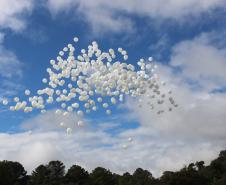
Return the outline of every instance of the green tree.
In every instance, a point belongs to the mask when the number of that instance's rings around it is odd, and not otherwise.
[[[1,161],[0,164],[0,184],[3,185],[25,185],[27,183],[28,177],[26,174],[27,173],[24,168],[21,164],[17,162],[5,161]]]
[[[68,171],[66,175],[65,176],[65,180],[66,184],[75,185],[90,185],[90,181],[89,174],[86,170],[81,167],[76,165],[73,165]]]
[[[142,168],[138,168],[133,174],[134,180],[136,185],[149,185],[154,184],[154,179],[151,173],[147,170],[143,170]]]
[[[197,170],[194,169],[194,165],[192,162],[189,166],[184,168],[178,172],[173,173],[166,184],[169,185],[207,185],[207,181],[205,177],[199,174]]]
[[[52,161],[50,162],[49,162],[47,166],[46,166],[49,172],[48,177],[48,178],[50,182],[49,182],[50,184],[48,185],[57,185],[62,183],[65,172],[65,167],[63,163],[59,161]]]
[[[49,171],[46,166],[42,165],[39,166],[33,171],[29,181],[28,185],[47,185],[49,180],[48,178],[49,174]]]
[[[165,171],[164,173],[163,171],[163,175],[159,178],[159,183],[157,184],[164,185],[168,185],[172,178],[173,178],[174,174],[174,172],[169,171]]]
[[[107,169],[100,167],[98,167],[94,169],[90,175],[92,181],[92,185],[115,185],[117,184],[117,180],[113,174],[108,170],[105,170]]]
[[[58,161],[52,161],[45,165],[41,165],[34,170],[36,171],[33,171],[31,177],[29,181],[29,185],[59,185],[63,184],[63,180],[65,171],[65,167],[62,162]]]
[[[198,169],[198,171],[202,170],[204,167],[204,163],[205,165],[204,161],[198,161],[200,162],[196,162],[195,165]]]
[[[210,169],[212,172],[213,177],[218,179],[222,177],[222,174],[223,176],[226,172],[226,150],[222,151],[221,151],[217,159],[213,160],[210,165]]]
[[[212,184],[210,185],[226,185],[226,175],[221,178],[219,179],[214,179]]]
[[[134,185],[135,184],[135,180],[134,177],[129,173],[127,172],[125,173],[121,176],[119,178],[119,185]]]

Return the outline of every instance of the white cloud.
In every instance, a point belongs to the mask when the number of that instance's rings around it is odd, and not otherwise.
[[[134,111],[141,124],[139,128],[125,131],[117,136],[112,136],[104,131],[107,128],[100,123],[100,127],[94,130],[90,125],[93,122],[87,122],[84,128],[76,127],[77,117],[74,115],[64,118],[54,115],[54,111],[32,118],[23,123],[24,128],[35,130],[31,136],[27,133],[13,134],[0,134],[0,159],[16,160],[21,162],[30,173],[38,164],[45,163],[51,160],[62,160],[68,168],[73,164],[77,164],[81,165],[90,171],[99,165],[118,173],[122,173],[126,171],[133,172],[136,168],[141,167],[150,170],[155,176],[159,176],[164,170],[177,170],[181,168],[186,164],[199,160],[203,160],[207,162],[215,158],[225,145],[225,126],[223,123],[224,117],[225,96],[214,95],[211,99],[208,94],[198,93],[193,93],[184,86],[182,87],[174,86],[175,94],[181,107],[172,112],[159,116],[152,112],[145,106],[141,109],[136,108]],[[74,133],[71,137],[66,136],[65,129],[60,130],[58,124],[63,121],[74,129]],[[128,144],[128,150],[122,150],[122,144]],[[134,142],[130,143],[126,139],[131,136]],[[209,107],[208,104],[217,104],[217,106]],[[169,75],[167,79],[174,80]],[[108,125],[114,127],[113,122]]]
[[[180,75],[185,78],[193,81],[202,87],[209,88],[207,89],[219,88],[226,85],[226,48],[219,48],[211,42],[220,37],[221,33],[206,33],[199,36],[192,40],[183,41],[175,46],[173,49],[173,53],[171,59],[170,65],[174,67],[179,67],[182,72]]]
[[[186,164],[200,160],[208,162],[218,156],[219,151],[224,149],[226,142],[226,127],[225,123],[226,93],[209,93],[210,89],[223,86],[223,82],[216,81],[216,76],[220,79],[225,77],[223,72],[219,72],[217,68],[221,68],[226,72],[226,68],[224,68],[224,48],[218,46],[213,41],[216,35],[207,33],[189,41],[184,41],[176,45],[173,49],[173,55],[169,65],[160,65],[159,70],[163,80],[167,81],[168,87],[173,89],[173,95],[180,106],[171,112],[167,112],[160,116],[156,114],[157,110],[151,111],[149,107],[144,104],[142,108],[138,108],[135,102],[130,101],[129,107],[133,115],[131,119],[135,118],[141,123],[139,128],[127,130],[122,132],[117,136],[113,136],[105,130],[108,126],[111,128],[118,125],[102,123],[95,129],[91,126],[92,122],[87,122],[84,128],[80,128],[76,127],[77,116],[73,115],[67,118],[63,118],[53,115],[54,110],[47,113],[28,120],[22,124],[25,129],[34,129],[34,133],[30,137],[27,133],[7,134],[0,134],[0,159],[16,160],[24,164],[25,168],[30,172],[41,163],[46,163],[50,160],[62,160],[68,167],[75,163],[81,165],[90,170],[98,166],[102,166],[108,168],[114,172],[121,173],[127,171],[131,172],[140,167],[150,170],[156,177],[166,170],[177,170],[181,168]],[[74,135],[70,137],[66,136],[65,129],[59,130],[59,122],[63,121],[74,129]],[[186,81],[189,79],[196,80],[196,83],[203,85],[203,88],[195,88]],[[128,144],[128,150],[122,150],[122,144]],[[130,143],[126,139],[131,136],[134,142]],[[208,77],[208,81],[204,80],[199,76],[204,76]],[[181,71],[175,70],[175,67],[181,67]],[[202,54],[202,59],[198,58],[198,54]],[[213,59],[215,66],[212,65]],[[167,109],[169,105],[165,105]],[[130,115],[126,115],[128,119]]]
[[[0,3],[1,10],[0,13],[0,28],[9,28],[15,31],[18,31],[26,27],[26,15],[31,13],[31,12],[33,8],[33,0],[1,0]]]
[[[0,0],[0,5],[1,9],[0,14],[0,30],[2,30],[7,28],[12,30],[13,31],[19,31],[23,30],[26,26],[27,22],[26,17],[27,15],[31,14],[32,10],[33,10],[34,2],[33,0]],[[1,32],[0,33],[0,76],[8,79],[14,77],[20,78],[22,75],[22,64],[19,60],[15,53],[8,49],[4,47],[3,43],[4,41],[5,33]]]
[[[0,134],[0,159],[16,160],[24,164],[25,168],[30,172],[38,165],[55,159],[62,160],[68,167],[72,164],[79,164],[89,169],[101,166],[108,168],[115,172],[121,173],[127,171],[131,172],[138,167],[146,168],[156,175],[165,170],[177,170],[185,164],[198,160],[204,160],[208,161],[216,157],[219,151],[224,148],[226,127],[224,123],[225,118],[226,94],[210,94],[208,91],[214,88],[219,88],[225,85],[226,72],[225,59],[226,53],[225,49],[216,47],[209,39],[212,34],[205,34],[192,40],[179,43],[173,49],[173,53],[169,66],[160,66],[161,73],[172,86],[179,108],[170,113],[157,116],[155,112],[151,112],[145,104],[141,109],[134,105],[133,112],[141,124],[139,128],[123,132],[117,137],[113,137],[104,131],[108,127],[115,127],[112,123],[106,126],[104,124],[100,125],[100,130],[93,131],[88,123],[83,129],[75,127],[77,117],[71,116],[64,120],[53,116],[53,112],[49,112],[45,115],[41,115],[27,121],[22,125],[29,130],[35,128],[35,132],[31,136],[27,133],[7,134]],[[106,29],[118,32],[124,30],[132,30],[133,24],[127,16],[122,16],[120,12],[132,14],[134,13],[140,16],[180,19],[189,15],[196,15],[222,5],[225,1],[218,0],[186,1],[150,1],[146,0],[140,1],[109,1],[99,0],[95,1],[49,0],[47,5],[53,14],[64,11],[71,11],[77,9],[91,25],[96,33]],[[15,7],[10,8],[11,1],[0,1],[0,6],[5,10],[0,13],[0,27],[18,30],[25,28],[26,22],[23,17],[17,16],[22,12],[30,12],[32,8],[32,1],[25,0],[15,3]],[[21,63],[14,53],[0,45],[0,73],[3,78],[10,78],[22,75]],[[59,131],[58,125],[60,121],[64,121],[74,128],[74,134],[71,138]],[[193,90],[186,80],[194,80],[198,84],[203,86],[202,90]],[[122,150],[121,145],[127,142],[127,138],[132,136],[134,140],[127,150]],[[174,67],[181,67],[181,73],[174,73]],[[5,37],[0,33],[0,44]]]
[[[160,65],[159,70],[162,79],[168,82],[168,88],[173,88],[173,95],[180,106],[171,112],[166,112],[160,116],[156,114],[158,110],[150,111],[150,107],[145,104],[140,109],[134,101],[129,101],[128,106],[136,116],[141,125],[141,128],[130,133],[137,137],[145,141],[149,139],[159,144],[160,151],[156,153],[164,155],[160,160],[156,159],[156,169],[174,168],[174,162],[177,161],[176,168],[181,165],[193,161],[204,159],[210,159],[210,156],[216,155],[216,150],[223,150],[226,143],[226,139],[225,135],[226,129],[225,121],[226,117],[225,113],[226,103],[226,93],[210,93],[215,88],[221,88],[225,86],[226,62],[225,48],[216,46],[219,45],[212,40],[216,40],[216,35],[212,33],[206,33],[192,40],[182,42],[176,45],[173,49],[173,54],[168,66],[164,65]],[[199,85],[203,88],[194,88],[194,84],[190,84],[189,80],[194,80],[194,83]],[[163,107],[168,110],[169,104],[165,104]],[[151,149],[149,154],[152,155],[155,150]],[[180,71],[174,68],[180,66]],[[166,89],[162,87],[163,93]],[[148,101],[146,96],[144,102]]]
[[[22,75],[22,64],[17,57],[13,52],[7,49],[0,45],[0,76],[3,77],[8,78],[17,77],[21,77]]]
[[[89,22],[94,30],[98,32],[106,30],[118,32],[123,31],[131,31],[134,29],[132,20],[125,14],[134,14],[142,17],[142,16],[161,19],[167,19],[182,20],[190,15],[195,16],[199,16],[201,13],[210,11],[217,7],[221,7],[225,4],[225,0],[202,0],[198,1],[194,0],[185,0],[181,1],[177,0],[166,1],[162,0],[155,1],[145,0],[117,0],[113,1],[97,0],[94,1],[90,0],[79,0],[75,1],[71,0],[48,0],[47,6],[53,14],[65,12],[70,12],[70,13],[77,12],[81,19],[85,18],[84,19]]]
[[[14,78],[17,78],[17,82],[21,78],[23,74],[23,70],[22,69],[23,65],[22,63],[15,54],[15,53],[5,48],[3,44],[5,35],[4,33],[0,32],[0,73],[1,81],[0,88],[1,86],[0,93],[0,97],[14,95],[21,87],[22,86],[17,83],[16,84]]]
[[[4,33],[1,33],[0,31],[0,44],[4,41],[4,37],[5,37]]]
[[[17,82],[22,76],[23,72],[22,68],[23,64],[22,63],[14,52],[10,50],[5,47],[3,41],[4,43],[5,32],[4,34],[2,30],[0,33],[0,75],[2,83],[1,84],[1,89],[5,89],[0,91],[0,96],[2,97],[3,96],[14,95],[15,93],[20,87],[18,84],[17,85],[13,79],[13,78],[17,78]],[[10,29],[15,32],[17,32],[23,30],[27,25],[27,15],[31,14],[32,10],[33,10],[34,2],[33,0],[0,0],[0,5],[1,9],[0,14],[0,30]],[[14,87],[12,89],[12,83]]]
[[[195,160],[203,160],[208,161],[214,158],[222,148],[218,145],[214,145],[207,143],[197,143],[173,142],[151,137],[147,129],[142,128],[141,135],[138,130],[128,132],[118,137],[112,137],[109,135],[100,131],[96,132],[90,130],[80,131],[71,136],[66,136],[65,132],[50,132],[50,131],[41,133],[35,132],[31,135],[27,133],[7,134],[0,134],[0,160],[9,160],[18,161],[22,163],[29,173],[36,167],[41,164],[44,164],[51,160],[60,160],[65,163],[67,168],[74,164],[78,164],[84,167],[90,171],[96,167],[101,166],[121,174],[127,171],[132,173],[136,168],[141,167],[149,170],[156,176],[160,175],[165,170],[177,170],[186,164]],[[134,139],[133,143],[130,143],[127,150],[122,149],[123,144],[128,144],[127,139],[128,135],[134,135]],[[142,136],[146,133],[146,138]]]

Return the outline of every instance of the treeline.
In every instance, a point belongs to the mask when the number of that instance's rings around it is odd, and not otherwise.
[[[52,161],[45,165],[40,165],[33,171],[31,175],[27,175],[27,173],[24,168],[21,164],[17,162],[5,161],[0,161],[0,185],[226,185],[226,150],[220,153],[217,159],[214,160],[206,167],[203,161],[192,163],[187,166],[176,172],[167,171],[159,178],[154,178],[149,171],[138,168],[133,174],[125,173],[122,175],[115,174],[104,168],[100,167],[95,168],[90,174],[84,169],[78,165],[74,165],[65,173],[65,167],[63,163],[59,161]]]

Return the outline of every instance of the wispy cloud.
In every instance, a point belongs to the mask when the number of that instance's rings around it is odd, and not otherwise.
[[[1,29],[0,36],[0,74],[1,82],[2,82],[0,86],[0,97],[14,95],[21,86],[16,83],[14,78],[18,80],[22,78],[23,74],[23,64],[18,58],[16,54],[9,49],[4,46],[4,40],[5,36],[7,33],[7,29],[9,29],[14,32],[19,32],[25,29],[27,25],[27,16],[30,15],[33,9],[34,5],[34,1],[32,0],[21,0],[17,1],[11,0],[1,0],[0,3],[1,10],[0,13],[0,31]]]
[[[204,33],[197,37],[192,40],[183,41],[179,43],[173,47],[173,53],[171,59],[170,65],[177,68],[181,71],[180,75],[188,80],[193,81],[194,84],[197,84],[203,88],[212,89],[226,86],[226,75],[225,71],[226,67],[226,49],[221,39],[218,39],[225,33],[221,32],[213,32],[209,33]]]
[[[168,65],[160,65],[159,72],[164,80],[169,84],[168,88],[172,88],[179,107],[170,113],[166,113],[160,116],[156,114],[157,110],[152,111],[145,103],[140,109],[134,101],[129,101],[130,113],[123,116],[120,121],[127,119],[130,120],[134,119],[141,124],[138,128],[120,130],[118,134],[113,136],[107,130],[119,126],[119,124],[113,124],[111,119],[108,123],[100,123],[94,131],[91,120],[86,120],[84,128],[76,126],[78,119],[75,114],[63,118],[54,114],[54,110],[50,111],[43,115],[36,116],[23,122],[22,127],[26,130],[33,130],[33,134],[29,135],[28,132],[9,134],[0,133],[0,159],[16,160],[24,164],[25,168],[30,172],[38,165],[55,159],[62,160],[68,167],[74,163],[82,165],[90,170],[98,166],[109,168],[115,172],[122,173],[126,171],[132,172],[137,167],[146,168],[158,176],[162,171],[177,169],[190,162],[198,160],[204,160],[208,161],[216,156],[221,149],[225,147],[226,141],[225,133],[226,129],[225,123],[226,93],[210,93],[213,89],[225,86],[226,78],[226,45],[216,33],[204,33],[191,40],[185,40],[172,47],[172,53]],[[179,22],[190,16],[198,16],[205,12],[211,11],[225,4],[224,0],[204,0],[200,1],[190,0],[180,1],[176,0],[170,1],[152,1],[148,0],[136,1],[123,0],[109,1],[99,0],[95,1],[87,0],[78,1],[68,0],[48,0],[47,5],[51,12],[56,15],[63,12],[70,13],[71,17],[78,14],[88,23],[96,33],[111,31],[118,33],[124,31],[129,32],[134,31],[134,20],[128,15],[133,15],[155,19],[172,19]],[[4,47],[4,33],[0,34],[0,63],[1,89],[0,94],[6,92],[11,95],[16,91],[5,91],[17,87],[13,80],[23,75],[22,63],[15,54]],[[12,9],[11,5],[12,1],[0,1],[0,6],[4,11],[0,13],[0,28],[8,28],[14,31],[19,31],[25,28],[27,23],[25,15],[31,13],[33,6],[33,1],[25,0],[18,1]],[[161,50],[168,41],[168,37],[163,37],[153,49]],[[67,126],[73,128],[73,136],[67,136],[65,132]],[[66,123],[66,128],[60,128],[59,125],[62,121]],[[122,149],[122,144],[128,144],[128,150]],[[128,137],[132,137],[133,141],[129,144]],[[166,104],[166,109],[170,106]]]
[[[15,31],[19,31],[24,28],[26,27],[26,15],[30,14],[32,12],[33,6],[33,0],[21,0],[17,1],[13,0],[1,0],[0,3],[1,10],[0,15],[0,28],[9,28]]]
[[[0,76],[8,79],[14,77],[21,78],[22,76],[22,64],[17,57],[13,52],[7,49],[0,45]]]
[[[23,86],[17,83],[16,83],[15,79],[16,77],[17,81],[22,78],[23,74],[23,64],[17,57],[13,52],[5,48],[3,44],[4,40],[4,34],[0,32],[0,77],[1,81],[0,88],[0,97],[6,96],[10,96],[15,95],[21,88]]]
[[[47,0],[47,6],[53,15],[64,12],[72,14],[76,13],[83,17],[81,18],[88,22],[91,26],[94,31],[98,33],[107,31],[113,32],[134,31],[135,28],[133,23],[134,23],[130,16],[131,15],[135,15],[141,17],[147,17],[155,19],[162,20],[172,19],[180,22],[186,19],[190,16],[195,16],[197,17],[203,13],[212,11],[216,8],[225,6],[225,0],[203,0],[199,1],[191,0],[177,1],[179,0],[166,1],[162,0],[158,1],[142,0],[132,0],[134,1],[126,0],[118,0],[114,1],[96,0],[95,1],[89,0],[81,0],[77,1],[69,0]]]

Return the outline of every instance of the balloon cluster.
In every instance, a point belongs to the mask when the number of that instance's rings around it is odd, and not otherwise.
[[[137,62],[137,66],[125,63],[128,59],[127,51],[121,48],[116,51],[110,48],[108,52],[102,52],[99,48],[97,42],[93,41],[88,47],[87,50],[83,49],[77,57],[74,55],[75,47],[71,44],[69,44],[60,51],[59,54],[55,60],[50,60],[51,67],[46,70],[49,75],[48,78],[43,78],[42,81],[46,86],[45,88],[37,90],[35,95],[31,97],[31,91],[27,89],[24,93],[27,97],[27,101],[22,101],[17,97],[13,97],[14,104],[9,106],[10,111],[17,111],[22,110],[26,113],[31,112],[35,109],[41,110],[41,113],[45,113],[48,105],[57,104],[61,107],[56,110],[56,114],[64,116],[76,111],[79,118],[83,118],[83,114],[100,109],[104,109],[104,110],[108,116],[112,113],[110,107],[120,102],[123,102],[126,96],[130,96],[134,98],[138,98],[138,103],[142,106],[140,97],[146,95],[151,99],[158,98],[157,104],[162,104],[167,94],[161,94],[160,89],[160,85],[164,86],[166,82],[161,82],[159,76],[155,73],[157,66],[151,56],[147,60],[141,59]],[[167,110],[171,111],[173,107],[178,107],[172,97],[168,99],[172,106]],[[116,59],[116,54],[119,54],[124,62],[122,62]],[[85,125],[81,119],[77,123],[78,127]],[[2,105],[8,105],[8,100],[3,98]],[[67,128],[67,132],[69,135],[72,131],[71,128]],[[79,38],[75,37],[73,42],[78,42]],[[152,110],[154,107],[152,103],[149,104]],[[156,113],[159,114],[163,113],[163,109]],[[65,127],[63,121],[60,126]],[[168,95],[173,92],[168,91]]]

